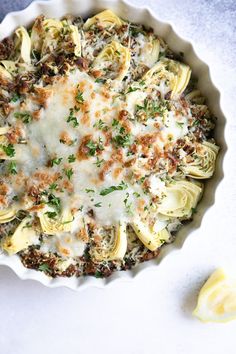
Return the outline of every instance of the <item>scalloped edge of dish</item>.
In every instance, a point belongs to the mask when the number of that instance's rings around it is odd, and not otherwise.
[[[10,267],[20,279],[26,279],[35,280],[49,287],[67,287],[74,290],[81,290],[90,287],[104,288],[106,286],[111,285],[119,281],[129,281],[136,277],[147,269],[152,270],[157,269],[161,270],[161,265],[157,266],[161,261],[161,264],[169,258],[169,254],[181,249],[187,238],[189,239],[195,232],[199,231],[202,220],[214,204],[216,195],[216,190],[223,177],[223,162],[225,153],[227,149],[224,136],[226,120],[221,108],[221,99],[220,92],[213,83],[209,67],[204,61],[200,59],[193,47],[193,42],[188,41],[178,35],[172,23],[162,22],[149,7],[134,6],[125,0],[88,0],[85,2],[82,0],[50,0],[48,1],[37,1],[33,2],[23,10],[7,14],[0,25],[0,32],[2,38],[10,35],[15,28],[20,25],[28,26],[39,14],[43,13],[47,16],[56,17],[60,17],[68,13],[70,13],[84,17],[95,13],[106,8],[109,8],[116,12],[119,16],[134,22],[145,24],[153,28],[156,34],[160,35],[175,52],[183,52],[187,63],[191,66],[194,75],[198,77],[198,87],[207,98],[209,107],[218,119],[215,131],[215,137],[221,149],[217,162],[216,171],[213,178],[206,182],[206,189],[202,200],[198,206],[198,211],[191,222],[180,229],[174,243],[164,246],[157,258],[140,264],[131,270],[114,272],[110,277],[101,279],[90,276],[65,278],[50,278],[41,272],[25,268],[17,256],[13,256],[9,257],[2,252],[0,255],[0,265],[4,265]]]

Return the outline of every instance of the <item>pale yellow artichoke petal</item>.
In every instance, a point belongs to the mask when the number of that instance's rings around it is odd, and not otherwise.
[[[197,104],[203,104],[205,103],[205,99],[201,94],[200,90],[196,90],[198,89],[194,90],[188,93],[188,94],[184,97],[192,103]]]
[[[219,150],[218,146],[209,142],[205,142],[202,144],[198,144],[198,151],[194,153],[193,161],[189,163],[185,163],[181,168],[182,171],[188,176],[197,179],[204,179],[209,178],[213,175],[215,168],[215,164],[217,155]]]
[[[7,70],[6,69],[6,68],[1,65],[0,66],[0,77],[1,81],[6,82],[12,81],[13,79],[13,77],[11,73]]]
[[[101,25],[104,28],[106,28],[114,26],[121,27],[124,23],[117,15],[110,10],[105,10],[90,18],[85,22],[84,27],[85,30],[88,30],[92,25],[97,24]]]
[[[38,213],[38,215],[40,222],[41,227],[43,232],[49,235],[56,235],[59,233],[66,232],[70,232],[72,227],[73,220],[73,216],[69,208],[64,208],[63,211],[54,218],[50,218],[48,212],[50,212],[50,210],[43,209],[43,210]]]
[[[94,61],[93,66],[93,68],[97,70],[101,70],[105,68],[107,64],[112,64],[112,65],[116,64],[117,68],[114,69],[115,73],[115,80],[120,81],[122,81],[126,74],[127,74],[130,64],[131,57],[130,50],[126,47],[125,47],[118,42],[117,41],[113,41],[106,46],[104,48],[98,55]]]
[[[121,260],[124,258],[127,248],[127,230],[126,232],[127,225],[124,221],[120,221],[118,225],[116,226],[115,231],[115,238],[114,243],[111,249],[110,250],[98,248],[94,250],[93,255],[97,261],[110,260]]]
[[[30,58],[31,50],[31,41],[28,33],[26,29],[22,26],[15,31],[15,33],[18,39],[17,42],[18,42],[17,46],[19,46],[20,50],[20,57],[25,63],[30,64],[31,62],[31,56]]]
[[[149,42],[145,43],[141,50],[140,58],[143,63],[150,68],[157,62],[159,55],[160,47],[160,43],[158,39],[156,38],[151,38],[151,39]]]
[[[3,60],[0,62],[4,67],[10,74],[14,75],[17,69],[16,64],[14,61],[10,60]]]
[[[0,224],[7,223],[13,220],[14,219],[15,219],[17,212],[17,208],[16,210],[15,206],[12,206],[5,209],[1,210],[0,211]]]
[[[74,54],[77,56],[81,56],[81,37],[76,26],[72,25],[69,26],[70,31],[70,35],[72,42],[74,45]]]
[[[36,232],[33,228],[31,222],[32,224],[32,219],[29,217],[25,217],[18,226],[13,234],[13,235],[5,237],[2,242],[1,245],[2,249],[6,251],[9,255],[12,255],[17,253],[25,249],[29,246],[34,243],[38,236]]]
[[[168,82],[169,87],[171,91],[171,99],[176,95],[180,95],[184,91],[188,84],[190,79],[191,74],[191,70],[189,66],[174,60],[162,58],[143,76],[142,80],[149,84],[154,84],[158,85],[162,81]]]
[[[168,232],[166,228],[164,228],[160,231],[156,232],[150,228],[151,227],[139,219],[131,223],[131,225],[139,239],[145,246],[147,248],[152,251],[154,251],[161,246],[164,242],[168,241],[170,237],[170,233]]]
[[[236,319],[236,279],[226,274],[224,270],[218,269],[213,272],[201,289],[198,298],[197,305],[192,314],[199,319],[204,322],[226,322],[231,320]]]
[[[193,211],[201,197],[203,188],[202,189],[202,185],[187,181],[188,180],[180,180],[170,184],[166,187],[165,196],[162,200],[158,207],[158,212],[163,215],[171,217],[188,218],[191,216]]]

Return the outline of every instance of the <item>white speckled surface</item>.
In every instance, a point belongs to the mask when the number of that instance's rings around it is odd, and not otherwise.
[[[195,303],[198,290],[211,271],[219,266],[232,266],[236,273],[236,218],[235,214],[236,206],[236,123],[234,114],[235,108],[236,76],[235,68],[236,54],[236,2],[232,0],[198,0],[148,0],[144,2],[154,9],[164,21],[171,21],[180,35],[194,42],[199,54],[210,66],[216,85],[221,88],[223,106],[228,122],[226,137],[229,149],[225,161],[225,179],[218,189],[215,206],[210,210],[200,229],[185,243],[184,248],[162,264],[162,272],[149,271],[142,274],[130,283],[118,283],[104,290],[89,289],[79,294],[66,289],[48,289],[35,282],[19,280],[10,270],[4,267],[0,267],[0,354],[85,354],[144,354],[148,353],[153,354],[235,354],[235,332],[236,322],[225,324],[202,324],[190,316]],[[0,0],[0,17],[10,10],[23,8],[28,1],[12,1]],[[132,4],[143,5],[143,0],[129,0]]]

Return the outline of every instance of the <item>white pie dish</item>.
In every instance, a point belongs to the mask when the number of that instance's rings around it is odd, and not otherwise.
[[[50,287],[65,286],[76,290],[91,286],[103,287],[118,280],[131,280],[135,275],[148,268],[153,268],[168,254],[172,251],[180,248],[187,236],[200,227],[202,216],[206,214],[208,209],[214,204],[215,192],[217,187],[223,176],[223,158],[225,149],[224,132],[225,119],[220,107],[220,94],[212,82],[208,66],[202,61],[198,57],[193,48],[192,44],[179,37],[175,32],[170,24],[161,22],[153,13],[150,9],[146,8],[135,7],[123,1],[116,1],[90,0],[85,2],[82,0],[50,0],[52,1],[34,2],[23,11],[11,13],[7,15],[0,26],[1,39],[11,34],[14,29],[20,25],[28,26],[38,15],[43,14],[49,17],[60,17],[68,13],[87,17],[104,9],[109,8],[122,18],[127,19],[133,22],[138,22],[153,27],[154,31],[164,39],[172,50],[176,52],[183,52],[185,60],[189,64],[193,71],[194,75],[198,77],[199,81],[198,85],[203,94],[208,98],[208,104],[212,111],[218,118],[215,133],[215,139],[222,149],[217,161],[217,168],[214,176],[211,180],[207,182],[203,199],[198,207],[198,212],[195,216],[193,221],[185,226],[179,231],[175,242],[163,248],[158,258],[141,264],[132,270],[124,272],[116,272],[108,278],[104,279],[97,279],[93,277],[69,278],[58,278],[52,279],[40,272],[25,268],[17,256],[13,256],[9,257],[2,253],[0,256],[0,264],[9,266],[21,279],[33,279],[39,281],[45,285]]]

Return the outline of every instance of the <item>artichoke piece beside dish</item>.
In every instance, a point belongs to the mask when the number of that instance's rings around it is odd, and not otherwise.
[[[231,276],[227,275],[225,271],[221,269],[217,269],[217,270],[213,272],[201,289],[198,298],[197,305],[192,314],[199,319],[204,322],[226,322],[231,320],[236,319],[236,278]]]

